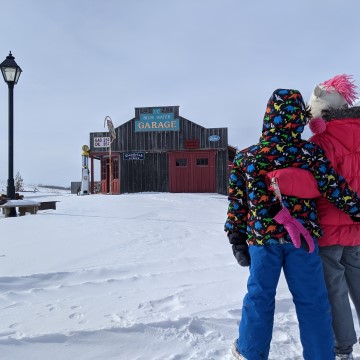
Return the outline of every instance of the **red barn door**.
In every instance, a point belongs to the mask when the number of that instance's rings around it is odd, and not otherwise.
[[[181,151],[177,152],[169,152],[169,188],[170,192],[210,192],[208,193],[216,192],[216,168],[215,164],[216,160],[216,151],[198,151],[194,152],[188,151]]]

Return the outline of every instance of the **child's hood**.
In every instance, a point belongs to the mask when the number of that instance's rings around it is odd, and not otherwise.
[[[307,122],[306,108],[301,94],[298,90],[286,89],[276,89],[273,93],[268,102],[264,118],[261,140],[270,141],[287,141],[301,138],[301,135]]]

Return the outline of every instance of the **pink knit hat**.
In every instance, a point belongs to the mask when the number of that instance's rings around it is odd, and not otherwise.
[[[337,75],[319,85],[323,85],[328,92],[335,91],[339,93],[347,102],[351,106],[357,97],[356,88],[358,87],[354,84],[353,75],[341,74],[343,75]]]
[[[353,104],[357,96],[356,89],[352,75],[341,74],[343,75],[337,75],[330,79],[320,84],[328,93],[332,92],[336,92],[341,95],[350,106]],[[326,122],[322,117],[317,117],[310,120],[309,125],[310,130],[315,134],[320,134],[326,131]],[[322,96],[323,102],[321,105],[324,109],[327,107],[331,107],[330,99],[327,100],[326,96]]]

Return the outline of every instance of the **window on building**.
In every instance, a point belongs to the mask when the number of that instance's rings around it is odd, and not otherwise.
[[[101,180],[105,180],[106,179],[106,175],[107,171],[106,170],[107,166],[107,162],[106,159],[102,159],[101,162]]]
[[[183,167],[187,166],[187,159],[176,159],[176,166],[179,167]]]
[[[208,158],[197,158],[196,161],[196,165],[199,166],[207,166],[208,164]]]

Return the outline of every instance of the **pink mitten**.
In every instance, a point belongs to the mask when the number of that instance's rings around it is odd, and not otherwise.
[[[280,224],[284,225],[285,228],[289,234],[291,239],[293,243],[296,248],[300,248],[301,244],[301,240],[300,235],[304,235],[303,236],[309,248],[308,252],[311,253],[313,252],[315,247],[314,245],[314,241],[307,229],[295,218],[292,217],[289,211],[285,206],[274,216],[274,220]]]

